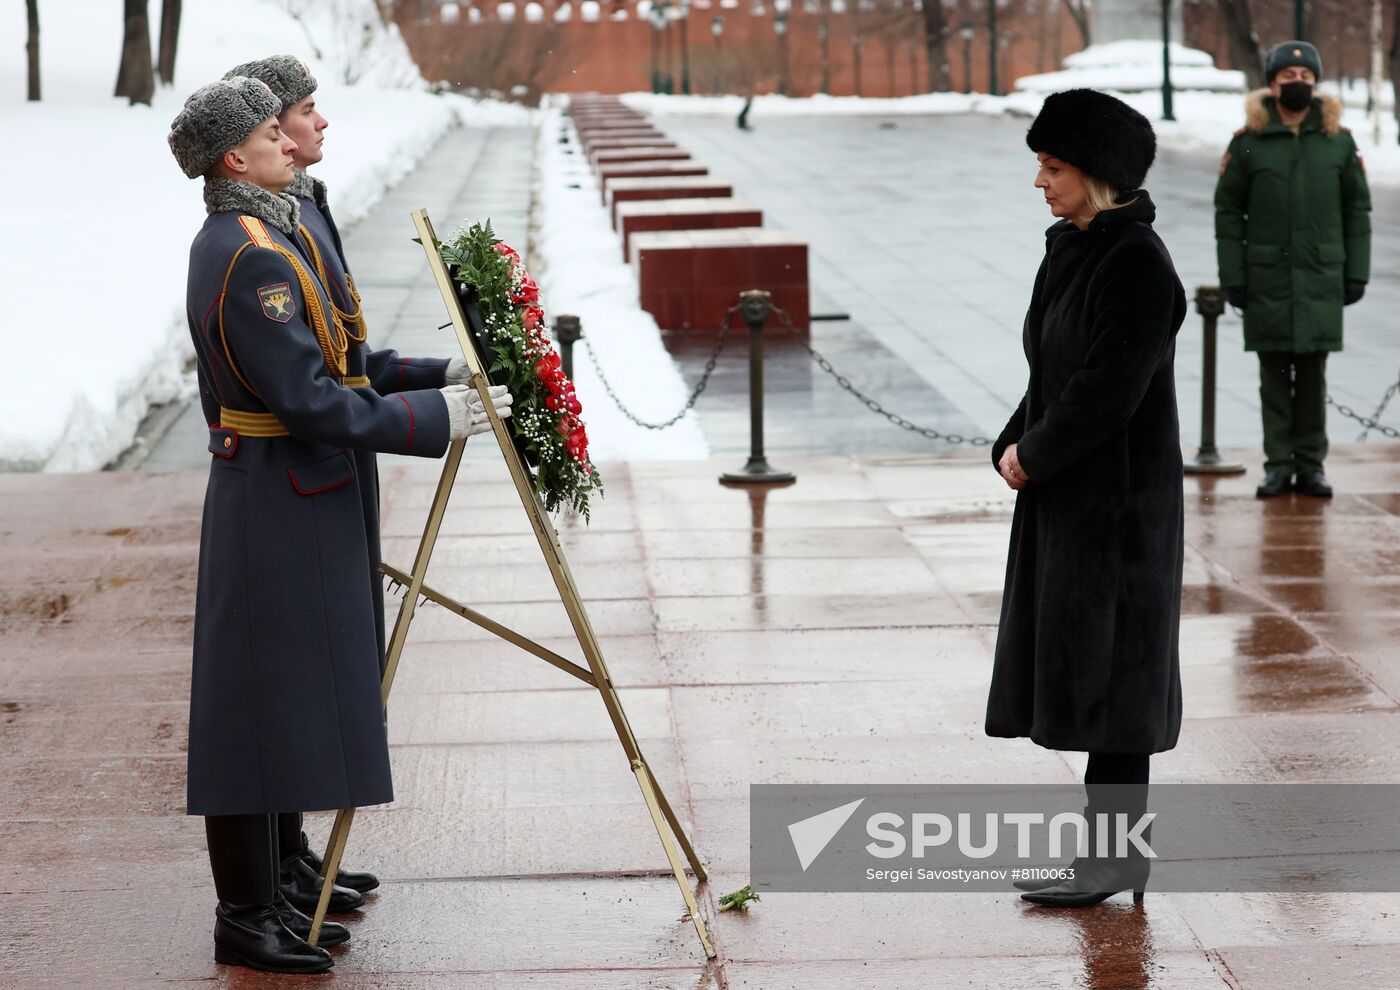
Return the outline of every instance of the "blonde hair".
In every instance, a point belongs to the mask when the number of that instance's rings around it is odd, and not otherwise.
[[[1136,198],[1123,202],[1119,201],[1121,194],[1114,186],[1103,180],[1085,173],[1084,180],[1088,205],[1097,214],[1131,204]]]

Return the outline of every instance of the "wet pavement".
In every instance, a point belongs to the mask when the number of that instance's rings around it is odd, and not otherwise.
[[[700,897],[720,956],[705,964],[599,697],[570,678],[436,607],[419,612],[394,691],[390,722],[397,802],[359,815],[346,862],[382,875],[329,978],[273,978],[212,963],[212,904],[201,822],[182,816],[191,622],[203,471],[0,477],[0,837],[0,987],[86,987],[625,988],[1028,987],[1162,990],[1395,987],[1400,966],[1400,894],[1160,894],[1071,913],[1029,907],[1011,894],[768,894],[745,916],[716,912],[718,895],[748,883],[748,790],[750,783],[1075,782],[1084,757],[983,736],[981,725],[1013,499],[982,457],[814,456],[784,457],[798,484],[774,491],[725,490],[714,479],[737,461],[603,465],[609,492],[589,527],[565,522],[560,534],[639,741],[712,874]],[[1400,783],[1400,576],[1400,450],[1374,444],[1339,447],[1328,462],[1338,498],[1256,501],[1251,479],[1187,480],[1187,557],[1181,634],[1186,718],[1178,748],[1153,760],[1155,781]],[[579,656],[503,467],[479,437],[477,456],[464,470],[431,569],[432,583],[576,660]],[[383,469],[387,561],[407,565],[438,473],[436,463],[394,461]],[[313,842],[325,836],[328,816],[313,816]]]

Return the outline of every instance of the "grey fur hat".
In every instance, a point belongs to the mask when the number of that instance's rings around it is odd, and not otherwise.
[[[1308,42],[1297,40],[1291,40],[1275,45],[1265,56],[1265,71],[1266,81],[1271,83],[1276,75],[1283,69],[1292,66],[1303,66],[1313,71],[1316,80],[1320,81],[1323,75],[1321,58],[1317,48]]]
[[[247,76],[264,82],[280,100],[282,112],[317,90],[317,82],[305,62],[291,55],[276,55],[267,58],[239,65],[226,74],[225,79],[235,76]]]
[[[279,100],[268,86],[258,79],[235,76],[201,87],[188,97],[182,109],[172,122],[168,142],[177,162],[188,178],[205,175],[224,153],[240,144],[264,121],[280,112]]]

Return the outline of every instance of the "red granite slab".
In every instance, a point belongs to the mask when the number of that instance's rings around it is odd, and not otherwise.
[[[627,202],[619,204],[617,209],[622,237],[624,260],[630,260],[629,243],[631,234],[646,231],[722,228],[762,227],[763,213],[754,202],[729,198],[694,198],[688,199]]]
[[[608,183],[605,191],[606,201],[611,205],[613,227],[617,228],[617,204],[628,201],[688,198],[720,198],[733,197],[732,185],[703,177],[669,177],[616,178]]]

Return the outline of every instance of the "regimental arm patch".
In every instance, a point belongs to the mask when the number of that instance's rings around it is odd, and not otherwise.
[[[1363,174],[1366,174],[1366,167],[1364,157],[1361,151],[1357,149],[1356,154],[1357,160]]]
[[[1228,151],[1224,153],[1220,166],[1219,174],[1223,177],[1228,167],[1232,157],[1231,153]]]
[[[284,282],[261,287],[256,291],[264,314],[268,319],[281,323],[288,323],[296,313],[296,306],[288,283]]]

